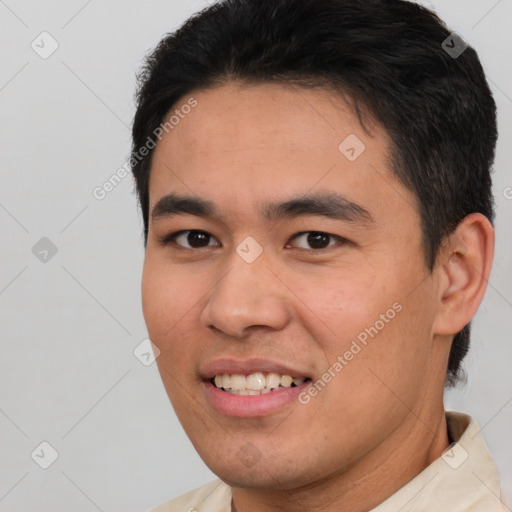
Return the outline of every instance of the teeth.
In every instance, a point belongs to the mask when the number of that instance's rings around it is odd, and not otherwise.
[[[280,382],[281,386],[286,387],[291,387],[291,385],[293,381],[292,377],[288,375],[282,375],[280,379]]]
[[[247,380],[245,375],[236,374],[232,374],[234,375],[231,375],[231,388],[234,390],[243,390],[247,389]]]
[[[280,375],[276,373],[269,373],[266,375],[261,372],[257,372],[246,376],[239,374],[220,374],[215,376],[213,380],[216,387],[224,389],[226,392],[237,395],[256,395],[268,393],[279,388],[289,388],[293,385],[298,386],[304,383],[308,379],[304,378],[293,378],[289,375]]]
[[[266,377],[266,387],[270,388],[271,389],[275,389],[279,387],[280,383],[280,376],[276,373],[269,373]]]
[[[263,373],[258,372],[258,373],[251,374],[247,376],[246,383],[247,389],[257,391],[261,390],[265,387],[266,383],[266,379]]]
[[[217,387],[220,387],[221,387],[225,389],[231,389],[231,376],[228,374],[224,374],[222,377],[222,384],[219,386],[216,383]]]

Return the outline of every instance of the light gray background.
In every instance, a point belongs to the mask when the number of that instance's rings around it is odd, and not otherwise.
[[[141,511],[214,478],[195,452],[174,415],[154,364],[146,367],[134,357],[133,350],[147,335],[141,311],[140,282],[143,259],[142,224],[136,205],[131,177],[126,178],[100,202],[91,193],[121,167],[129,154],[135,73],[147,51],[166,33],[177,28],[188,15],[206,6],[205,0],[128,2],[117,0],[65,0],[44,1],[0,0],[0,46],[1,50],[0,101],[1,178],[0,195],[1,248],[0,267],[1,360],[0,373],[0,511]],[[442,18],[478,50],[498,105],[500,137],[494,175],[497,206],[497,246],[495,263],[487,295],[473,325],[473,343],[467,366],[470,377],[467,387],[447,394],[446,406],[474,415],[499,466],[508,503],[512,503],[512,343],[512,273],[511,269],[512,161],[512,0],[440,0],[424,4],[435,8]],[[50,442],[60,456],[47,470],[41,469],[30,456],[42,441]],[[48,59],[42,59],[30,46],[43,30],[49,32],[60,46]],[[44,264],[31,251],[41,237],[48,237],[59,251]]]

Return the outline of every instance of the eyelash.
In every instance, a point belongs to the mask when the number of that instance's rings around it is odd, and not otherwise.
[[[176,237],[184,233],[195,232],[208,235],[214,238],[216,237],[205,231],[192,229],[190,230],[182,230],[166,235],[159,240],[160,245],[166,246],[172,243],[180,249],[193,251],[197,252],[201,249],[205,249],[211,247],[218,247],[208,245],[208,246],[197,248],[190,248],[180,245],[175,242]],[[325,235],[337,241],[342,245],[349,243],[349,241],[343,237],[325,232],[311,230],[313,231],[302,231],[292,236],[289,240],[294,240],[299,237],[306,234],[312,234]],[[304,251],[317,253],[332,248],[335,244],[319,249],[311,249],[297,248]]]

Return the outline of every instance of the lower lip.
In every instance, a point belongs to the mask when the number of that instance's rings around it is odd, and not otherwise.
[[[204,381],[204,387],[207,399],[216,411],[224,415],[234,417],[261,417],[270,415],[281,410],[286,406],[294,402],[298,402],[298,395],[306,388],[310,385],[310,380],[298,386],[287,388],[280,388],[276,391],[258,395],[237,395],[226,392],[218,388],[209,381]]]

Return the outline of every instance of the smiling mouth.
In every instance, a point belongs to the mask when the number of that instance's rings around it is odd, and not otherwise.
[[[246,375],[242,374],[221,374],[215,375],[210,381],[215,387],[229,394],[238,395],[254,396],[278,391],[284,389],[299,386],[311,380],[309,377],[293,377],[290,375],[286,375],[275,373],[267,373],[257,372]]]

